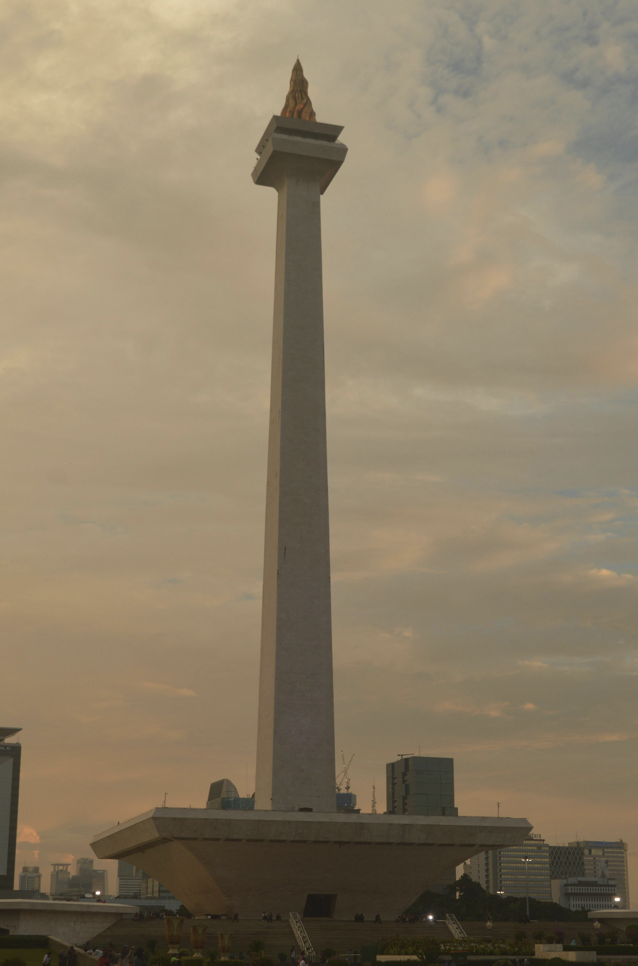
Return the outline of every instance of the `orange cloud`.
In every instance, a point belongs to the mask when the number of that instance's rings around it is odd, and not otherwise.
[[[36,844],[40,842],[40,838],[36,830],[29,826],[23,824],[18,827],[17,843],[31,843]]]

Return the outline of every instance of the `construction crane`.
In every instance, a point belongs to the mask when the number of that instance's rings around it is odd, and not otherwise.
[[[341,753],[343,767],[336,777],[336,791],[341,794],[342,790],[342,786],[345,781],[345,791],[350,792],[350,778],[348,772],[354,757],[354,752],[351,756],[347,764],[346,763],[343,749]]]

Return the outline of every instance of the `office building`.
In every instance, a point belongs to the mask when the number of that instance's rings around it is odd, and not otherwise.
[[[577,841],[562,845],[547,845],[539,835],[532,835],[524,845],[481,853],[473,857],[469,864],[471,877],[490,893],[525,896],[524,857],[530,858],[528,873],[529,897],[549,900],[553,894],[562,894],[567,908],[573,908],[569,903],[588,896],[590,902],[605,904],[584,906],[589,909],[629,908],[627,845],[624,841]],[[613,886],[614,897],[621,899],[611,906],[606,905],[610,888],[600,889],[597,884],[601,879]],[[561,892],[561,885],[552,886],[553,882],[569,884]]]
[[[76,861],[76,873],[69,878],[64,894],[69,897],[81,897],[98,894],[103,895],[108,894],[108,875],[106,869],[94,869],[94,862],[93,858],[79,857]]]
[[[410,755],[386,765],[387,814],[453,816],[458,816],[458,811],[454,803],[454,766],[452,758],[425,757]]]
[[[584,909],[588,911],[606,910],[620,907],[620,903],[616,902],[617,894],[617,884],[613,880],[605,878],[575,877],[564,879],[553,879],[551,884],[552,896],[553,901],[573,911]]]
[[[77,858],[75,875],[70,873],[71,863],[56,863],[52,865],[50,896],[63,896],[67,898],[81,898],[88,895],[99,894],[103,896],[108,894],[108,874],[106,869],[94,869],[94,859]]]
[[[157,880],[143,872],[142,874],[142,886],[141,897],[144,898],[162,900],[175,900],[176,898],[174,894]]]
[[[142,891],[142,878],[143,874],[141,870],[135,866],[123,860],[118,860],[118,883],[117,888],[118,896],[124,898],[140,898]]]
[[[540,835],[531,834],[523,844],[501,849],[496,849],[480,853],[470,860],[471,877],[478,882],[490,893],[533,898],[543,901],[551,901],[551,888],[549,854],[549,848]]]
[[[583,849],[573,845],[549,845],[550,876],[551,880],[561,880],[571,878],[585,878],[585,870]]]
[[[38,866],[24,866],[19,876],[19,891],[41,892],[42,875]]]
[[[6,741],[22,730],[22,728],[0,727],[0,890],[14,890],[18,811],[21,753],[21,745],[17,742]]]
[[[137,867],[123,860],[118,860],[118,897],[123,898],[140,898],[173,901],[176,897],[157,880],[145,873]]]
[[[104,869],[94,869],[92,873],[90,892],[104,896],[109,894],[108,885],[108,871]]]
[[[618,896],[621,900],[617,907],[630,910],[629,879],[628,874],[627,843],[622,840],[612,841],[602,841],[582,840],[569,843],[570,847],[582,848],[584,872],[588,878],[606,878],[615,881]]]
[[[70,867],[71,863],[53,863],[50,881],[50,893],[51,897],[66,895],[69,889],[71,877]]]
[[[386,794],[388,814],[449,816],[458,816],[458,811],[454,803],[454,764],[452,758],[429,757],[406,755],[386,765]],[[444,893],[456,879],[456,867],[451,867],[442,873],[438,879],[430,885],[430,891]]]

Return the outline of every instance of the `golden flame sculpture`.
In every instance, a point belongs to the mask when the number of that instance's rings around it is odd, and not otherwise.
[[[202,953],[206,945],[207,923],[197,922],[191,925],[190,930],[191,946],[193,950],[193,958],[202,958]]]
[[[183,932],[184,919],[180,917],[165,917],[164,922],[165,938],[169,948],[169,953],[172,954],[177,952],[182,938]]]
[[[292,71],[289,91],[286,97],[285,103],[280,116],[298,118],[309,121],[316,121],[316,115],[313,109],[308,93],[308,82],[304,75],[302,66],[299,59],[297,59]]]
[[[228,960],[232,947],[233,933],[218,933],[218,944],[221,955],[221,960]]]

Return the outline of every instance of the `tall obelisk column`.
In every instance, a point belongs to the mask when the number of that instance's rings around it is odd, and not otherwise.
[[[300,62],[296,62],[282,116],[273,116],[258,147],[259,159],[253,173],[254,182],[277,189],[278,203],[267,494],[255,809],[335,811],[335,764],[325,392],[320,198],[345,158],[347,148],[337,140],[341,127],[316,122]]]

